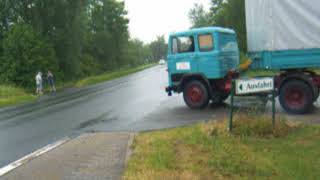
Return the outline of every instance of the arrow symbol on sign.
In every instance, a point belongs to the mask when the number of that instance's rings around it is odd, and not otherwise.
[[[243,86],[242,83],[239,87],[240,90],[243,90]]]

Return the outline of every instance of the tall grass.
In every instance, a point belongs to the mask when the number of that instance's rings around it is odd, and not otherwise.
[[[155,65],[156,64],[147,64],[149,65],[145,65],[133,68],[122,69],[122,70],[105,73],[101,75],[93,76],[85,78],[81,80],[76,83],[76,87],[83,87],[85,86],[97,84],[103,82],[117,78],[124,76],[140,71],[151,67]]]
[[[0,107],[22,103],[30,101],[36,99],[36,96],[32,95],[33,94],[28,93],[24,90],[23,89],[8,85],[0,85]]]
[[[136,137],[133,146],[133,154],[123,178],[130,180],[169,179],[255,179],[317,179],[320,175],[319,167],[320,163],[320,126],[307,126],[291,124],[283,120],[278,122],[275,129],[272,128],[271,119],[264,117],[255,117],[243,115],[235,119],[234,131],[231,135],[227,130],[226,121],[222,122],[213,122],[195,125],[187,127],[162,131],[142,133]]]

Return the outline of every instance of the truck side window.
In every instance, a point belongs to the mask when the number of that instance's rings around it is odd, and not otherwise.
[[[213,44],[213,38],[211,34],[207,34],[203,35],[199,35],[198,37],[199,41],[199,48],[201,52],[205,52],[212,51],[214,49]]]
[[[179,37],[173,38],[172,43],[172,50],[173,54],[180,53],[185,53],[194,52],[195,50],[194,38],[192,36],[189,36],[185,37]]]
[[[221,51],[226,52],[231,52],[238,51],[238,44],[236,38],[236,36],[231,34],[223,34],[223,33],[219,36],[221,37],[220,40],[222,42],[219,42]]]
[[[174,54],[178,53],[178,42],[177,38],[174,38],[172,41],[172,53]]]

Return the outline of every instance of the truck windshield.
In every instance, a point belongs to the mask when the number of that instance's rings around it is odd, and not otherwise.
[[[188,36],[186,37],[176,37],[172,39],[172,53],[174,54],[181,53],[185,53],[194,52],[195,48],[194,40],[193,36]]]
[[[220,45],[220,50],[224,52],[237,51],[238,51],[238,47],[236,37],[235,35],[231,34],[222,33],[221,35],[220,33],[220,39],[219,37],[220,41],[219,43]]]

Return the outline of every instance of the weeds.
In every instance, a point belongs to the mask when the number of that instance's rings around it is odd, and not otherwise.
[[[270,118],[246,113],[236,115],[234,127],[234,131],[231,135],[227,130],[227,121],[204,123],[182,128],[178,128],[169,130],[144,133],[138,135],[135,140],[134,147],[134,152],[127,169],[122,179],[149,179],[181,179],[185,180],[192,179],[256,179],[315,179],[320,176],[318,169],[320,162],[319,158],[320,154],[320,127],[316,126],[308,126],[298,125],[288,122],[284,119],[278,120],[274,130],[272,127],[272,122]]]

